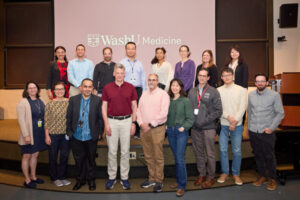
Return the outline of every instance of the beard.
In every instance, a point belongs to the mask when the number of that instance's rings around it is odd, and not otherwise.
[[[109,57],[104,57],[104,61],[107,62],[111,62],[112,59],[110,57],[108,58]]]
[[[262,87],[257,87],[258,91],[262,92],[266,87],[266,86]]]

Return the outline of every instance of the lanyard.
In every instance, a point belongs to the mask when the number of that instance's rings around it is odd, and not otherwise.
[[[82,116],[82,120],[84,120],[84,117],[86,110],[88,104],[90,99],[89,98],[86,102],[85,104],[84,101],[86,100],[83,100],[83,105]]]
[[[199,109],[200,102],[203,96],[207,89],[208,89],[209,85],[207,85],[207,86],[203,92],[202,93],[200,97],[199,92],[199,88],[197,91],[197,95],[198,103],[197,108]]]

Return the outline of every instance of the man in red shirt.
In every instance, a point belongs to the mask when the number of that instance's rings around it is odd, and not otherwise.
[[[108,171],[109,179],[106,184],[106,189],[112,189],[116,183],[117,167],[117,160],[118,142],[120,138],[121,155],[120,162],[120,168],[121,184],[123,185],[123,189],[130,189],[130,184],[128,180],[129,168],[130,170],[129,161],[130,136],[133,136],[135,132],[135,128],[137,104],[137,94],[134,86],[129,83],[124,81],[125,74],[125,70],[124,66],[120,64],[116,64],[114,70],[115,81],[108,84],[104,87],[102,95],[102,113],[105,126],[106,135],[108,147]]]

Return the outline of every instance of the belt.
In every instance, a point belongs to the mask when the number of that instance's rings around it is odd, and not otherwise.
[[[131,115],[128,115],[124,116],[109,116],[107,117],[113,119],[122,120],[127,119],[131,117]]]
[[[160,124],[154,127],[149,123],[150,128],[156,128],[162,126],[166,125],[164,124],[166,123]]]

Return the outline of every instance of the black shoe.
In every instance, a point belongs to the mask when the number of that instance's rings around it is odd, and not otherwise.
[[[28,188],[32,188],[30,189],[36,188],[36,183],[32,181],[31,180],[28,184],[25,182],[24,181],[24,186]]]
[[[78,181],[77,181],[73,188],[73,190],[78,190],[85,184],[83,183],[82,183]]]
[[[162,191],[163,185],[162,183],[156,182],[154,186],[153,191],[154,193],[158,193]]]
[[[92,181],[90,181],[89,184],[89,190],[92,191],[96,189],[96,185],[94,180]]]
[[[31,181],[37,184],[44,184],[44,180],[39,178],[38,178],[35,180],[31,179]]]

